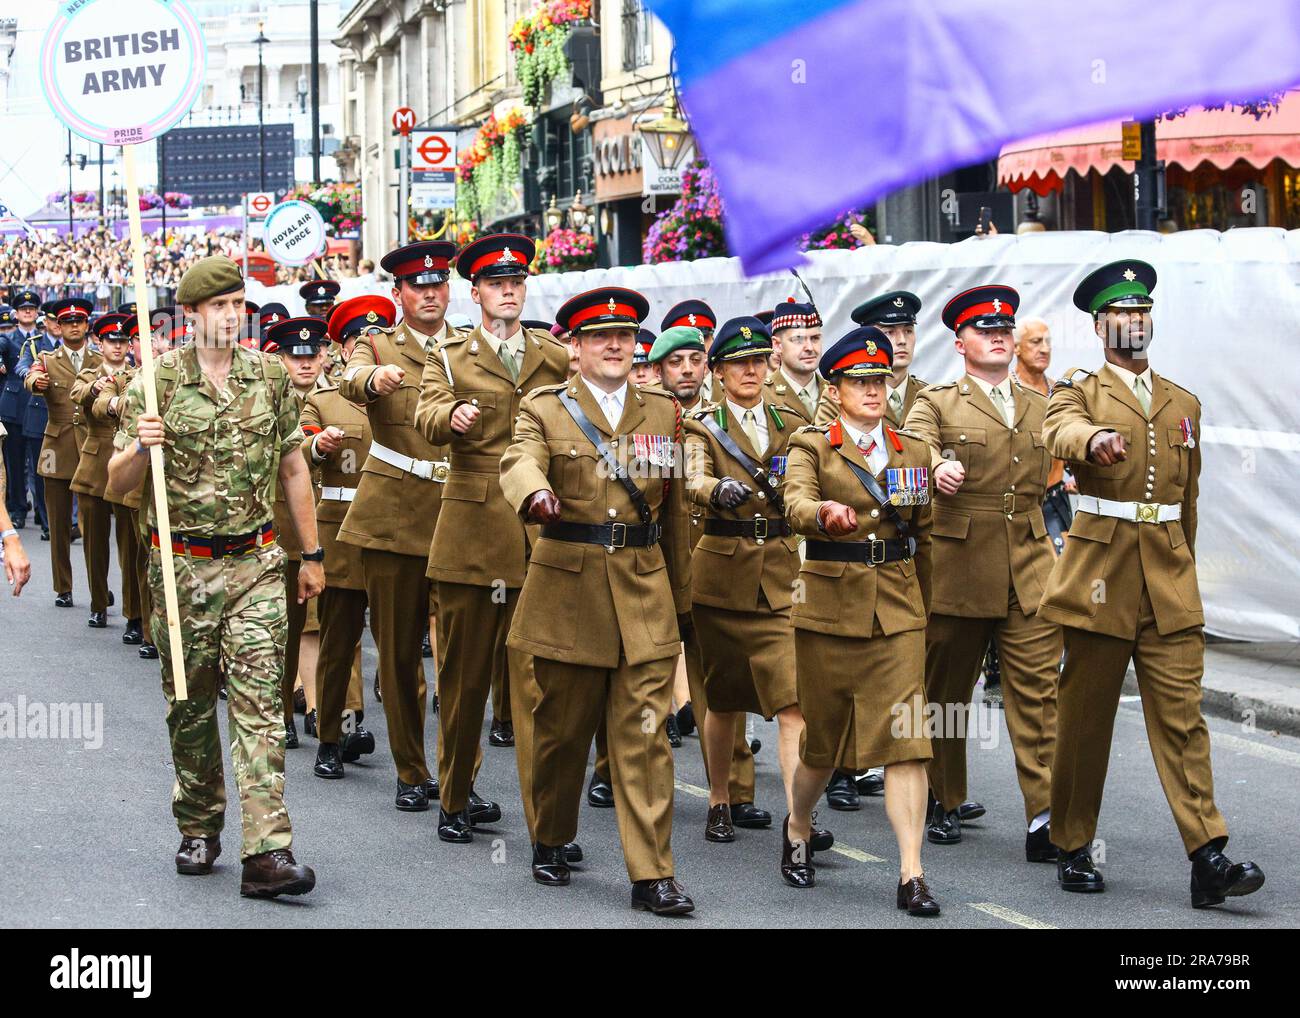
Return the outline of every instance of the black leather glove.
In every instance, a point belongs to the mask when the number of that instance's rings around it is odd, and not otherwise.
[[[690,639],[694,631],[692,614],[689,613],[677,614],[677,621],[679,628],[680,639],[684,641]]]
[[[730,477],[722,477],[713,490],[710,497],[710,503],[714,508],[733,509],[741,505],[752,496],[753,490],[745,484]]]

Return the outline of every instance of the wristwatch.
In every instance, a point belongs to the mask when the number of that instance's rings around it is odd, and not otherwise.
[[[302,561],[307,562],[312,562],[323,563],[325,556],[325,552],[323,546],[318,546],[315,552],[302,552],[301,557]]]

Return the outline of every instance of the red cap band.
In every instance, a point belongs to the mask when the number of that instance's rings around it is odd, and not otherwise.
[[[698,328],[707,328],[712,329],[716,328],[716,323],[704,315],[697,313],[684,315],[673,321],[666,327],[664,331],[668,328],[682,326]],[[692,318],[696,320],[691,321]]]
[[[569,321],[569,328],[572,330],[588,320],[605,316],[623,316],[634,322],[639,321],[636,310],[630,305],[615,302],[611,309],[609,301],[583,309],[571,315]]]
[[[1013,316],[1015,312],[1015,307],[1010,305],[1005,301],[997,301],[995,306],[995,302],[987,302],[974,305],[966,309],[955,318],[954,331],[960,329],[964,323],[975,317],[982,317],[988,315],[1004,315]]]

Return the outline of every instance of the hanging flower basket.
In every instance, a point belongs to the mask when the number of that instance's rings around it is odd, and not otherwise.
[[[515,58],[516,72],[526,104],[535,109],[540,107],[548,84],[565,73],[569,67],[564,48],[574,25],[591,20],[592,0],[546,0],[514,23],[509,34],[509,46]]]
[[[682,193],[674,204],[659,215],[649,230],[643,245],[643,260],[649,264],[724,256],[728,254],[722,223],[723,209],[714,174],[706,160],[694,160],[682,173]]]
[[[519,184],[522,177],[520,132],[527,122],[522,109],[513,108],[500,118],[492,114],[479,129],[472,145],[462,151],[457,170],[457,219],[464,221],[483,221],[483,213],[491,211],[503,194]]]
[[[356,230],[364,220],[360,186],[355,183],[342,182],[318,186],[308,184],[300,185],[290,190],[284,200],[301,200],[315,207],[326,224],[328,234],[334,236],[347,231]]]

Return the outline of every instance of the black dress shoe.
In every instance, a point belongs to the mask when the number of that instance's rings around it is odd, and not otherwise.
[[[296,687],[293,692],[293,709],[296,714],[306,714],[306,702],[305,691],[303,687]]]
[[[611,783],[594,771],[587,792],[587,798],[590,805],[599,808],[610,808],[615,805],[613,792]]]
[[[1102,892],[1105,888],[1102,874],[1095,870],[1088,845],[1070,852],[1060,851],[1057,860],[1057,877],[1059,886],[1065,891],[1084,893]]]
[[[462,810],[453,814],[449,814],[444,810],[440,808],[437,830],[437,835],[440,840],[451,843],[468,843],[473,841],[472,826],[468,810]]]
[[[583,851],[580,845],[575,842],[569,842],[563,848],[565,861],[570,865],[582,862],[584,857]]]
[[[684,737],[693,734],[696,730],[696,721],[694,715],[692,704],[688,700],[678,711],[676,715],[676,721],[679,733]]]
[[[138,650],[138,654],[140,658],[154,660],[158,659],[158,651],[156,646],[150,642],[142,642]]]
[[[671,916],[686,914],[693,911],[695,906],[693,902],[675,878],[670,877],[651,880],[635,881],[632,886],[631,899],[631,908],[641,910],[647,910],[656,915]]]
[[[87,624],[91,628],[95,628],[100,629],[107,628],[107,620],[105,611],[91,611]]]
[[[800,841],[797,845],[790,840],[788,831],[789,819],[788,814],[783,822],[782,833],[783,843],[780,869],[783,879],[790,885],[797,888],[807,888],[815,885],[815,868],[812,864],[814,850],[809,842]]]
[[[467,814],[473,826],[493,824],[501,821],[502,813],[499,804],[482,798],[471,789],[468,798]]]
[[[115,596],[111,590],[110,590],[108,594],[108,600],[107,602],[109,608],[115,606]]]
[[[814,851],[821,852],[830,850],[834,844],[834,837],[831,831],[817,827],[815,823],[816,817],[814,812],[813,823],[810,830],[810,844]]]
[[[546,846],[539,842],[533,845],[532,874],[535,881],[546,886],[567,886],[570,882],[570,871],[566,856],[566,846]]]
[[[488,739],[490,745],[494,747],[509,747],[515,745],[515,739],[512,721],[502,721],[494,717],[492,721]]]
[[[431,713],[435,715],[439,713],[440,703],[439,695],[435,692],[432,696],[431,701]]]
[[[935,844],[946,845],[957,844],[962,840],[961,829],[961,820],[957,810],[945,811],[940,804],[936,804],[931,814],[927,827],[927,840]]]
[[[205,875],[212,872],[214,862],[222,852],[219,837],[214,836],[209,838],[200,837],[182,836],[181,843],[175,857],[176,872],[182,875]]]
[[[373,684],[373,692],[376,702],[382,703],[382,697],[379,676],[377,672],[376,673]]]
[[[760,829],[770,827],[772,820],[772,815],[767,811],[757,807],[752,803],[734,803],[730,805],[732,825],[736,827],[751,829]]]
[[[957,807],[957,811],[959,818],[962,822],[966,822],[977,819],[984,816],[986,812],[985,808],[982,804],[968,800],[963,802]]]
[[[432,658],[433,654],[431,643],[431,636],[427,627],[422,639],[422,647],[421,652],[423,658]]]
[[[78,524],[73,523],[70,532],[70,542],[76,542],[82,537],[82,533]]]
[[[72,592],[57,593],[54,603],[56,607],[65,608],[70,608],[74,606]]]
[[[852,776],[836,769],[826,787],[826,800],[831,809],[839,811],[856,811],[860,809],[860,802],[858,793]]]
[[[915,877],[900,883],[897,890],[897,909],[907,911],[911,916],[932,917],[940,915],[940,907],[927,888],[923,877]]]
[[[140,619],[131,619],[127,621],[122,638],[122,642],[127,645],[140,645],[143,641],[142,625]]]
[[[704,836],[706,841],[716,843],[730,843],[735,841],[735,834],[728,804],[709,805]]]
[[[304,715],[303,729],[305,734],[314,738],[318,738],[318,716],[316,708],[313,708]]]
[[[670,746],[673,748],[680,748],[682,745],[682,737],[677,725],[676,714],[669,712],[665,721],[665,728]]]
[[[371,754],[375,751],[376,745],[373,734],[363,727],[358,721],[353,731],[343,735],[340,747],[342,758],[345,763],[354,762],[362,756]]]
[[[1212,840],[1194,852],[1190,857],[1192,864],[1190,889],[1193,908],[1205,908],[1223,903],[1227,897],[1248,895],[1259,889],[1265,882],[1264,872],[1253,862],[1233,864],[1222,852],[1226,838]]]
[[[299,739],[295,723],[291,718],[286,723],[286,732],[285,749],[295,749],[299,747]]]
[[[423,791],[426,797],[430,801],[436,801],[440,799],[440,787],[437,775],[433,775],[428,778],[419,786]]]
[[[1027,862],[1055,862],[1059,856],[1059,850],[1050,841],[1050,824],[1045,824],[1035,831],[1027,832],[1025,849]]]
[[[395,806],[399,811],[415,812],[426,811],[430,808],[429,803],[429,798],[423,786],[406,784],[399,779],[397,784],[398,791],[395,799]]]
[[[338,743],[322,743],[318,747],[318,751],[313,771],[316,776],[326,779],[342,779],[345,775],[345,770]]]
[[[884,794],[884,774],[872,771],[868,771],[854,779],[855,786],[860,796],[879,796]]]
[[[41,527],[41,535],[40,540],[46,542],[50,541],[50,532],[48,527]]]

